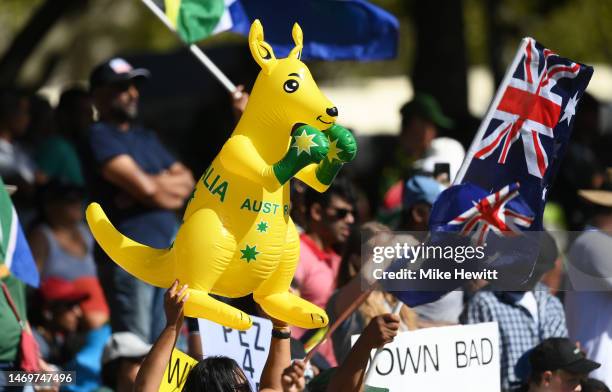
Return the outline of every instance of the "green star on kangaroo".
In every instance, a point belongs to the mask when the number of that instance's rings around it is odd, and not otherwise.
[[[252,260],[256,260],[256,256],[261,253],[257,251],[256,250],[256,245],[252,247],[251,247],[247,244],[245,249],[240,250],[242,254],[241,259],[246,259],[247,263],[251,261]]]
[[[261,222],[257,224],[257,226],[256,230],[261,233],[266,233],[269,227],[268,226],[267,222],[263,221],[261,221]]]

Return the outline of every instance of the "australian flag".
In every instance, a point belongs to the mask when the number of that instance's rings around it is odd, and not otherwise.
[[[537,234],[522,236],[525,231],[537,232],[543,229],[542,221],[547,191],[551,186],[568,144],[577,106],[592,76],[593,68],[562,57],[530,38],[525,38],[505,76],[469,150],[453,186],[444,191],[435,201],[430,217],[431,243],[451,242],[448,236],[467,238],[473,245],[492,244],[496,258],[491,265],[508,273],[518,283],[532,272],[538,251]],[[406,303],[414,305],[434,300],[443,293],[407,292],[395,294]],[[457,281],[448,284],[458,286]]]
[[[525,38],[517,54],[518,62],[514,62],[498,91],[496,97],[485,118],[463,164],[465,171],[459,172],[457,183],[469,183],[479,186],[492,194],[511,184],[519,183],[518,193],[531,209],[534,215],[532,224],[521,229],[541,230],[547,191],[551,186],[568,144],[577,106],[592,76],[593,68],[562,57],[530,38]]]

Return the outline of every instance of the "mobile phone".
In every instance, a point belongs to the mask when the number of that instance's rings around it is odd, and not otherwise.
[[[433,177],[438,181],[443,184],[449,184],[450,182],[450,164],[448,163],[435,163],[434,166]]]

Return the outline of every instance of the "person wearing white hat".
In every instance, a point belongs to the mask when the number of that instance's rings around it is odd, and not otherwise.
[[[107,343],[106,343],[102,357],[102,381],[105,386],[117,392],[129,391],[133,391],[137,375],[143,358],[148,354],[151,349],[152,345],[146,343],[137,335],[131,332],[126,332],[113,333]]]

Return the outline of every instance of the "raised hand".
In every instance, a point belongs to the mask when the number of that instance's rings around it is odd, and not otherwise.
[[[189,293],[187,292],[188,286],[184,285],[178,290],[179,283],[176,279],[172,286],[166,291],[164,299],[164,308],[167,322],[167,326],[174,326],[178,329],[181,327],[183,319],[183,308],[185,303],[189,297]]]
[[[389,313],[389,314],[380,315],[372,319],[365,329],[360,338],[372,349],[381,347],[388,343],[392,342],[398,332],[400,325],[400,319],[398,315]]]

